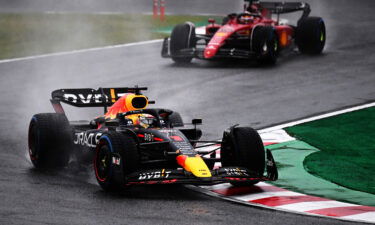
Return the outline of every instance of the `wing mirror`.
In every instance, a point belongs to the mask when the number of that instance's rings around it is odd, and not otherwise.
[[[202,123],[202,119],[193,119],[192,122],[193,125],[201,125]]]
[[[210,18],[208,19],[208,23],[215,24],[216,21],[214,20],[216,19]]]

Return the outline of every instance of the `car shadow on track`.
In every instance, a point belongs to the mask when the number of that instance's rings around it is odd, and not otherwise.
[[[294,51],[290,52],[284,53],[278,58],[278,60],[275,65],[269,64],[263,64],[259,63],[255,60],[236,59],[232,59],[210,60],[209,61],[203,60],[195,59],[190,63],[171,63],[166,67],[173,68],[181,68],[202,69],[234,69],[232,68],[241,69],[256,69],[269,70],[276,69],[281,66],[287,65],[294,62],[298,63],[304,61],[316,59],[321,57],[325,57],[330,53],[325,53],[318,55],[305,55],[301,54],[297,51],[298,52]]]
[[[98,190],[94,194],[96,197],[106,199],[124,199],[153,200],[176,201],[180,200],[187,201],[202,200],[203,195],[193,191],[187,188],[183,185],[173,184],[166,185],[157,185],[139,186],[135,186],[124,189],[114,192],[106,192],[100,189],[98,185]]]
[[[183,185],[176,184],[160,185],[155,185],[133,186],[124,188],[117,191],[107,192],[101,189],[101,187],[97,183],[93,172],[91,166],[84,166],[70,165],[69,167],[60,169],[42,169],[30,168],[28,171],[28,175],[29,183],[36,185],[42,185],[46,188],[56,188],[65,190],[74,189],[87,193],[91,192],[94,197],[105,200],[116,199],[120,199],[124,200],[128,199],[143,200],[168,200],[172,201],[181,200],[188,201],[201,200],[206,197],[206,196],[190,190]]]

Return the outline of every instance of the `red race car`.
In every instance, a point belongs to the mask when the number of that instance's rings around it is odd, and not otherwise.
[[[194,58],[206,59],[227,58],[231,58],[254,59],[261,63],[274,64],[280,52],[289,49],[294,49],[296,45],[301,53],[310,54],[320,54],[324,48],[326,37],[325,23],[321,17],[309,17],[310,12],[310,8],[309,4],[300,2],[264,2],[245,0],[245,12],[238,14],[234,13],[229,15],[223,19],[222,25],[217,24],[212,18],[208,20],[209,24],[205,26],[204,32],[197,34],[196,29],[193,23],[189,22],[175,26],[169,38],[165,38],[162,47],[162,57],[170,58],[177,63],[189,63]],[[290,13],[300,11],[302,15],[295,25],[288,24],[279,18],[280,14]]]

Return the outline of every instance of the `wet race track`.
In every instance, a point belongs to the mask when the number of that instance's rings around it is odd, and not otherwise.
[[[190,66],[177,66],[169,60],[160,58],[161,42],[113,48],[0,63],[0,106],[1,141],[0,162],[1,173],[0,182],[0,224],[230,224],[355,224],[326,218],[311,217],[240,205],[204,195],[180,186],[137,187],[119,194],[105,194],[95,181],[91,168],[79,170],[73,168],[58,172],[37,172],[26,158],[27,146],[27,127],[32,114],[52,111],[49,101],[51,91],[60,88],[138,86],[149,86],[148,96],[157,102],[156,107],[170,108],[181,113],[186,122],[196,117],[203,118],[204,139],[220,139],[223,130],[233,124],[247,125],[259,128],[375,100],[375,13],[375,2],[371,0],[353,1],[310,1],[313,15],[322,16],[326,21],[328,39],[324,54],[315,58],[292,53],[281,57],[275,67],[261,67],[244,62],[230,62],[220,63],[195,60]],[[68,107],[68,119],[88,119],[101,114],[101,110],[84,110]],[[176,0],[175,7],[176,13],[183,3]],[[143,10],[141,2],[138,10]],[[211,13],[222,13],[218,10]]]

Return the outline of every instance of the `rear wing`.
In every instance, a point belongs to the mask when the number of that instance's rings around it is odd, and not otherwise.
[[[275,14],[282,14],[294,12],[299,11],[303,11],[304,14],[307,14],[306,17],[308,16],[311,10],[310,11],[310,6],[308,3],[300,2],[261,2],[259,3],[261,7],[267,9],[271,12]]]
[[[51,102],[54,108],[57,113],[65,113],[61,105],[61,102],[77,107],[104,107],[106,113],[108,105],[109,107],[118,100],[122,96],[127,93],[134,93],[138,95],[141,94],[141,91],[147,90],[147,87],[140,87],[136,86],[134,87],[129,87],[107,88],[99,88],[96,90],[91,88],[73,89],[59,89],[52,92],[52,97]]]
[[[258,5],[262,8],[268,10],[269,13],[275,14],[279,15],[280,14],[290,13],[298,11],[302,11],[302,15],[300,19],[299,20],[306,18],[310,13],[311,11],[310,6],[308,3],[300,2],[265,2],[250,0],[245,0],[245,2],[249,2],[249,6],[253,4]]]

